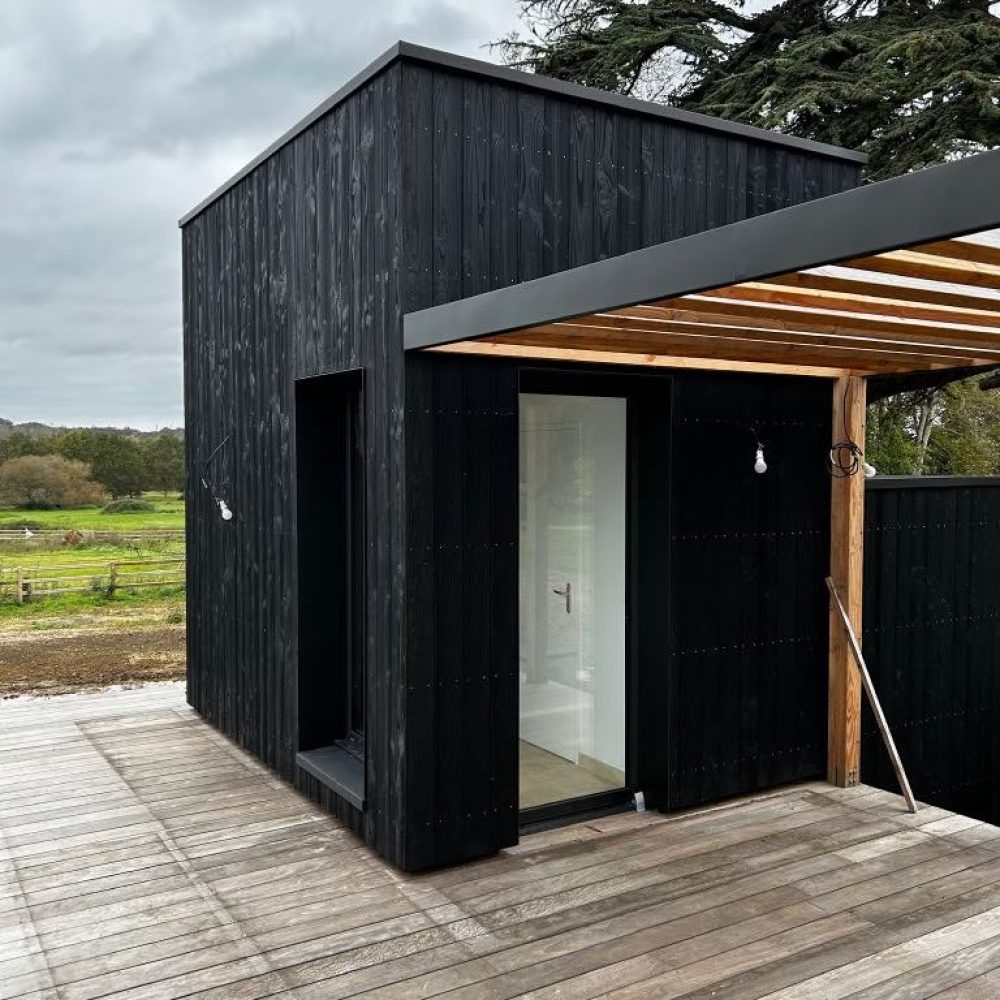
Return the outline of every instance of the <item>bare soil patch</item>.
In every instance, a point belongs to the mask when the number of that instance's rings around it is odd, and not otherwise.
[[[125,622],[116,622],[113,627],[80,627],[54,628],[26,633],[0,632],[0,697],[6,698],[29,694],[60,694],[115,685],[128,685],[154,681],[183,679],[185,671],[185,626],[163,624],[135,626]]]

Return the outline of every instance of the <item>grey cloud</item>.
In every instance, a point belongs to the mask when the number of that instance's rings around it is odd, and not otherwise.
[[[515,26],[517,6],[512,0],[492,0],[474,5],[436,0],[421,4],[376,0],[362,4],[340,0],[145,0],[36,0],[0,3],[0,191],[4,192],[0,217],[0,417],[61,423],[115,423],[151,427],[182,422],[179,247],[176,219],[387,46],[400,37],[487,58],[482,46]]]

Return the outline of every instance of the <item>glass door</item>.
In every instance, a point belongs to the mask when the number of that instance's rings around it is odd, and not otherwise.
[[[623,788],[626,781],[625,663],[627,400],[623,397],[521,393],[519,410],[520,456],[520,713],[520,807],[524,809]]]

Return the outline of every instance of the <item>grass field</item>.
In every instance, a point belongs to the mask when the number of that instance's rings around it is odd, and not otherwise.
[[[21,605],[0,602],[0,635],[27,632],[44,632],[67,628],[78,628],[84,625],[110,629],[141,627],[146,622],[164,622],[174,625],[183,625],[185,618],[185,595],[182,587],[148,588],[141,591],[120,591],[112,598],[88,594],[65,594]]]
[[[158,560],[175,559],[184,555],[184,541],[155,542],[144,544],[137,538],[130,544],[85,543],[69,549],[65,547],[32,549],[30,543],[20,547],[22,551],[4,551],[11,546],[0,545],[0,618],[29,618],[43,605],[47,614],[59,609],[77,612],[85,608],[117,603],[143,604],[174,596],[179,603],[183,603],[183,586],[174,584],[161,587],[150,586],[139,589],[119,588],[111,598],[104,592],[110,581],[110,566],[113,562],[122,574],[142,572],[149,575],[141,577],[122,577],[120,581],[174,579],[183,574],[183,563],[159,563]],[[60,577],[60,582],[40,585],[33,600],[20,605],[14,600],[19,569],[30,579],[41,577]],[[74,587],[92,585],[92,590],[48,596],[40,592],[45,586]]]
[[[104,514],[100,506],[53,511],[0,510],[0,530],[28,527],[41,533],[33,539],[0,539],[0,698],[29,694],[60,693],[88,688],[184,677],[185,658],[185,593],[182,585],[121,589],[108,596],[109,563],[119,564],[119,574],[145,569],[120,564],[184,556],[184,537],[164,538],[156,533],[184,528],[184,502],[175,495],[146,494],[144,498],[155,504],[155,511],[126,514]],[[72,577],[89,587],[79,592],[45,596],[35,589],[31,600],[18,605],[15,599],[18,567],[32,577]],[[60,534],[74,529],[83,533],[98,531],[112,533],[69,546]],[[183,564],[175,563],[155,568],[155,572],[179,575]],[[58,534],[45,534],[45,529],[55,529]]]
[[[183,586],[151,587],[132,590],[121,588],[110,598],[105,592],[109,576],[109,565],[175,558],[184,556],[184,537],[168,538],[156,537],[156,531],[184,529],[184,501],[173,494],[145,494],[143,498],[154,504],[155,511],[106,515],[100,507],[84,507],[67,510],[35,511],[0,509],[0,529],[28,527],[43,533],[45,529],[111,532],[113,536],[90,537],[75,545],[66,545],[60,534],[0,540],[0,619],[10,623],[21,621],[29,622],[45,616],[82,613],[113,605],[142,606],[164,601],[183,608]],[[47,587],[93,583],[92,591],[48,596],[41,593],[46,585],[37,586],[35,599],[20,605],[15,602],[17,571],[20,567],[28,577],[67,577],[73,579]],[[181,563],[148,568],[175,577],[182,571]],[[122,574],[146,569],[142,566],[120,566]]]
[[[155,511],[115,514],[106,514],[100,506],[91,506],[60,510],[29,510],[0,508],[0,528],[58,529],[63,530],[128,532],[142,530],[182,529],[184,525],[185,507],[184,500],[175,494],[146,493],[142,497],[155,505]]]
[[[37,571],[67,565],[100,564],[105,565],[111,562],[128,562],[184,556],[184,543],[181,539],[145,542],[140,536],[134,540],[117,544],[101,542],[84,542],[75,546],[35,547],[33,543],[20,543],[16,546],[0,543],[0,571],[5,571],[18,567]],[[66,575],[88,576],[87,569],[71,570]]]

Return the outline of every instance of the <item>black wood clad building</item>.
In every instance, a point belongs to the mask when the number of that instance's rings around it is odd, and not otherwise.
[[[831,489],[824,462],[832,433],[830,379],[771,373],[769,356],[737,366],[629,364],[617,355],[555,355],[528,344],[489,355],[404,350],[404,316],[847,190],[859,184],[860,155],[556,82],[399,43],[183,219],[185,392],[189,483],[189,526],[189,702],[212,723],[338,816],[396,865],[414,870],[479,856],[516,842],[520,822],[628,801],[639,790],[651,806],[672,809],[826,773]],[[770,471],[753,471],[758,441]]]

